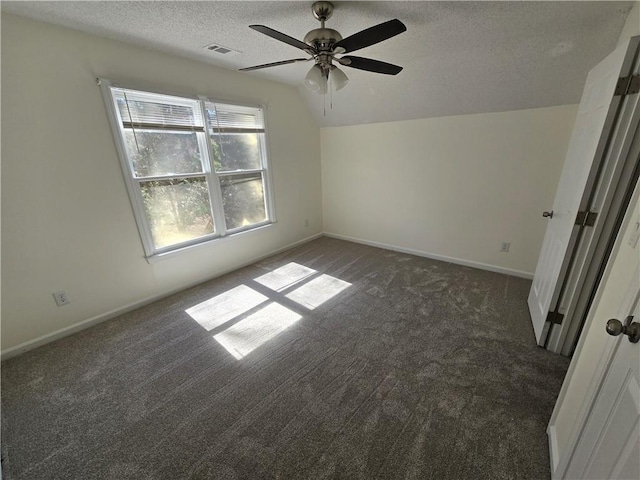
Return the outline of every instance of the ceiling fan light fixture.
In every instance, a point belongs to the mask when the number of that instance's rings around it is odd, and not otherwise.
[[[313,65],[307,74],[304,80],[304,85],[311,90],[318,93],[326,93],[326,79],[322,72],[321,68],[317,65]]]
[[[349,80],[345,73],[334,65],[330,74],[332,79],[332,83],[336,91],[338,91],[345,87],[349,81]]]

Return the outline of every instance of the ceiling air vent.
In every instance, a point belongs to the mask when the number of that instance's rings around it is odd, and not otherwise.
[[[211,43],[213,44],[206,45],[204,48],[210,51],[213,51],[220,54],[239,54],[240,52],[216,43]]]

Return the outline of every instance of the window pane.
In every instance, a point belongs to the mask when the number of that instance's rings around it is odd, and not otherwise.
[[[220,177],[223,200],[223,204],[227,229],[231,229],[251,225],[266,220],[266,212],[264,198],[262,175],[259,173],[255,174],[233,175]]]
[[[227,133],[225,134],[213,134],[211,137],[214,155],[214,160],[216,171],[227,171],[257,169],[261,169],[261,156],[260,133]]]
[[[198,173],[203,172],[199,146],[196,133],[184,132],[164,132],[135,129],[135,135],[133,129],[125,129],[124,134],[127,151],[136,177],[157,176],[191,173]]]
[[[214,228],[210,204],[209,194],[206,179],[202,178],[176,179],[145,182],[140,183],[141,191],[155,246],[158,248],[194,239],[214,232]]]

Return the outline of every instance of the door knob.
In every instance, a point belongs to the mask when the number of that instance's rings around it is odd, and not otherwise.
[[[616,319],[609,319],[606,326],[606,330],[609,335],[616,336],[623,334],[627,335],[629,338],[628,340],[633,343],[637,343],[640,339],[640,323],[636,322],[632,322],[634,316],[628,316],[625,320],[625,324]]]
[[[553,216],[554,211],[544,211],[542,215],[543,215],[543,217],[547,218],[547,217],[551,219]]]

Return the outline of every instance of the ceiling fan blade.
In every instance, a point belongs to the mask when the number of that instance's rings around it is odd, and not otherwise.
[[[280,41],[288,44],[297,48],[304,50],[311,50],[312,47],[299,40],[270,28],[263,25],[250,25],[249,27],[257,31],[273,38]]]
[[[341,53],[348,53],[383,41],[406,31],[406,27],[399,19],[394,19],[369,28],[368,28],[343,39],[335,44],[334,49],[340,47],[345,51]]]
[[[343,65],[358,69],[389,75],[395,75],[402,71],[402,67],[392,64],[376,60],[354,56],[344,56],[337,60]]]
[[[299,62],[307,62],[313,58],[298,58],[294,59],[276,62],[243,68],[239,69],[239,71],[249,71],[266,68],[271,67],[288,64]]]

